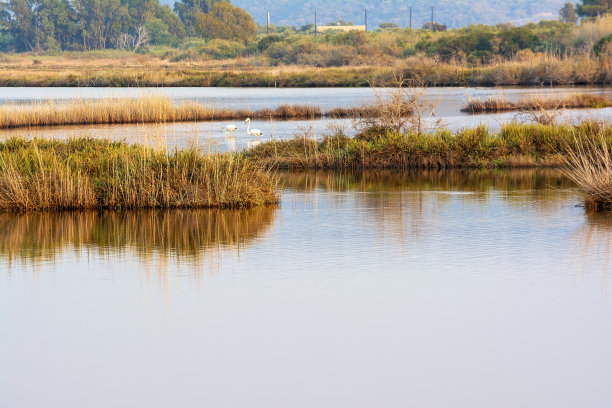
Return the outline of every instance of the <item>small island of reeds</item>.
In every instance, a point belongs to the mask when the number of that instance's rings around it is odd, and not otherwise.
[[[249,207],[279,203],[278,180],[274,172],[279,169],[297,172],[316,169],[355,170],[383,169],[390,170],[471,168],[507,168],[558,167],[585,192],[584,204],[590,209],[603,210],[612,209],[612,124],[585,122],[577,125],[555,125],[508,123],[497,132],[482,126],[451,132],[447,130],[423,131],[369,126],[352,138],[338,130],[318,140],[306,134],[287,140],[269,140],[242,152],[208,154],[196,148],[168,150],[88,138],[61,140],[10,138],[0,143],[0,210],[11,211],[93,209]]]
[[[142,146],[104,140],[82,138],[65,140],[56,140],[11,138],[0,142],[0,210],[17,211],[89,209],[184,208],[205,208],[218,207],[225,208],[248,207],[278,203],[277,180],[270,172],[238,154],[206,154],[195,148],[169,151],[152,149]]]
[[[485,126],[464,129],[454,133],[444,129],[431,132],[401,131],[391,129],[367,128],[351,139],[340,132],[318,140],[303,136],[292,140],[272,141],[261,144],[245,152],[246,157],[268,168],[295,171],[314,169],[364,170],[369,169],[404,170],[413,169],[493,168],[557,167],[579,186],[584,195],[584,206],[593,210],[612,210],[612,124],[585,122],[577,125],[555,125],[508,123],[498,131],[491,131]]]
[[[510,111],[533,111],[546,110],[569,109],[596,108],[612,107],[612,101],[600,95],[584,94],[571,95],[551,97],[535,97],[525,98],[515,102],[510,101],[502,96],[496,96],[486,99],[470,98],[466,104],[461,109],[462,112],[471,113],[494,113]]]
[[[25,104],[8,104],[0,105],[0,128],[12,128],[42,126],[145,123],[161,123],[228,120],[233,119],[313,119],[325,117],[334,118],[354,118],[375,117],[380,114],[378,105],[367,105],[344,108],[340,107],[324,111],[318,106],[308,105],[280,105],[274,108],[263,108],[259,110],[218,108],[193,101],[173,101],[165,96],[146,95],[138,97],[130,98],[81,99],[75,100],[38,102]],[[403,115],[410,115],[412,111],[411,101],[406,101],[401,107]]]

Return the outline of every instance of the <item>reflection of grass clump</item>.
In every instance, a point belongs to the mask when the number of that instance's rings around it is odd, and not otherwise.
[[[100,253],[120,251],[130,247],[145,258],[153,253],[196,259],[205,255],[208,249],[220,247],[236,248],[246,244],[264,233],[270,226],[274,219],[275,207],[266,206],[249,209],[223,210],[216,209],[116,211],[42,212],[18,214],[0,213],[0,255],[8,258],[21,257],[36,259],[53,257],[57,252],[72,247],[77,248],[84,246],[97,248]]]

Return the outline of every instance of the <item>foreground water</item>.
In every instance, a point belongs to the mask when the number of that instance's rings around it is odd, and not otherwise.
[[[244,88],[0,88],[0,103],[26,103],[38,101],[53,101],[84,98],[91,99],[95,98],[152,95],[163,95],[178,101],[194,101],[211,107],[235,109],[249,109],[274,108],[282,104],[315,105],[325,110],[338,107],[353,107],[374,103],[377,95],[384,96],[385,90],[365,88],[308,88],[304,89]],[[184,147],[197,142],[214,151],[240,150],[247,147],[256,140],[246,133],[247,128],[242,120],[220,122],[204,122],[194,123],[107,125],[1,130],[1,136],[51,137],[62,138],[78,136],[101,137],[155,145],[159,144]],[[502,124],[512,121],[532,121],[531,115],[519,115],[515,112],[473,115],[460,112],[462,106],[471,98],[487,98],[493,96],[501,96],[512,101],[535,96],[546,97],[584,93],[599,95],[612,99],[612,88],[598,87],[548,88],[507,88],[430,88],[415,91],[423,102],[424,123],[431,128],[443,126],[453,131],[463,128],[483,124],[492,129],[499,129]],[[264,140],[271,138],[283,139],[292,138],[297,134],[306,134],[311,137],[319,137],[339,127],[349,134],[355,133],[353,120],[318,119],[314,120],[258,120],[252,122],[253,127],[264,132]],[[612,120],[612,108],[568,110],[561,112],[557,121]],[[228,122],[240,127],[233,138],[227,138],[221,130]]]
[[[291,407],[341,406],[360,407],[609,407],[612,402],[612,305],[608,297],[612,218],[590,215],[577,205],[576,190],[565,180],[549,170],[492,173],[475,172],[371,173],[358,175],[327,173],[283,175],[282,206],[239,211],[154,211],[119,213],[0,214],[0,406],[5,407],[242,407],[246,406]]]

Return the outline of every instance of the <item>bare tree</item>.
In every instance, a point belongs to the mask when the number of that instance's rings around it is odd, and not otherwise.
[[[141,47],[148,45],[150,42],[150,36],[144,25],[140,25],[137,29],[136,34],[134,35],[127,33],[122,33],[117,36],[113,41],[115,48],[120,49],[126,49],[135,50]]]
[[[373,86],[375,101],[370,110],[374,110],[370,114],[359,118],[354,122],[354,126],[358,133],[362,134],[374,131],[378,133],[388,131],[397,133],[410,132],[421,134],[425,132],[442,128],[444,124],[435,114],[436,103],[423,97],[424,88],[413,87],[400,75],[394,78],[390,86],[378,87]]]

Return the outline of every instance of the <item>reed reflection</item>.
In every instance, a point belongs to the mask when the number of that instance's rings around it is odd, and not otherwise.
[[[378,236],[405,245],[412,239],[418,239],[435,231],[445,231],[452,233],[453,216],[458,216],[462,210],[465,216],[473,217],[490,211],[493,206],[502,207],[510,211],[526,209],[543,214],[552,214],[573,201],[575,192],[574,184],[554,169],[519,169],[513,170],[428,170],[399,172],[389,171],[341,172],[326,172],[282,173],[283,187],[299,192],[309,193],[315,191],[327,192],[324,199],[332,203],[332,211],[337,207],[341,212],[351,200],[360,210],[359,216],[374,227]],[[318,200],[316,195],[306,194],[303,200]]]
[[[92,249],[101,255],[114,256],[129,251],[145,261],[154,256],[189,263],[201,263],[211,256],[211,249],[222,249],[239,250],[267,232],[275,219],[276,207],[261,207],[244,210],[186,210],[115,212],[94,212],[30,213],[24,214],[0,213],[0,257],[10,262],[19,260],[28,263],[55,259],[68,249],[78,252]]]
[[[405,190],[418,191],[444,190],[451,191],[486,192],[491,190],[512,191],[519,191],[539,194],[553,187],[557,189],[564,189],[575,188],[574,184],[554,169],[540,168],[534,169],[488,170],[430,170],[400,171],[387,171],[383,170],[356,172],[318,171],[306,172],[292,172],[282,173],[282,178],[286,187],[302,191],[308,191],[319,188],[330,191],[401,191]]]
[[[585,224],[579,232],[577,238],[580,245],[582,258],[586,258],[590,257],[600,260],[603,266],[602,271],[602,279],[607,283],[610,266],[612,243],[612,214],[604,213],[587,212]]]

